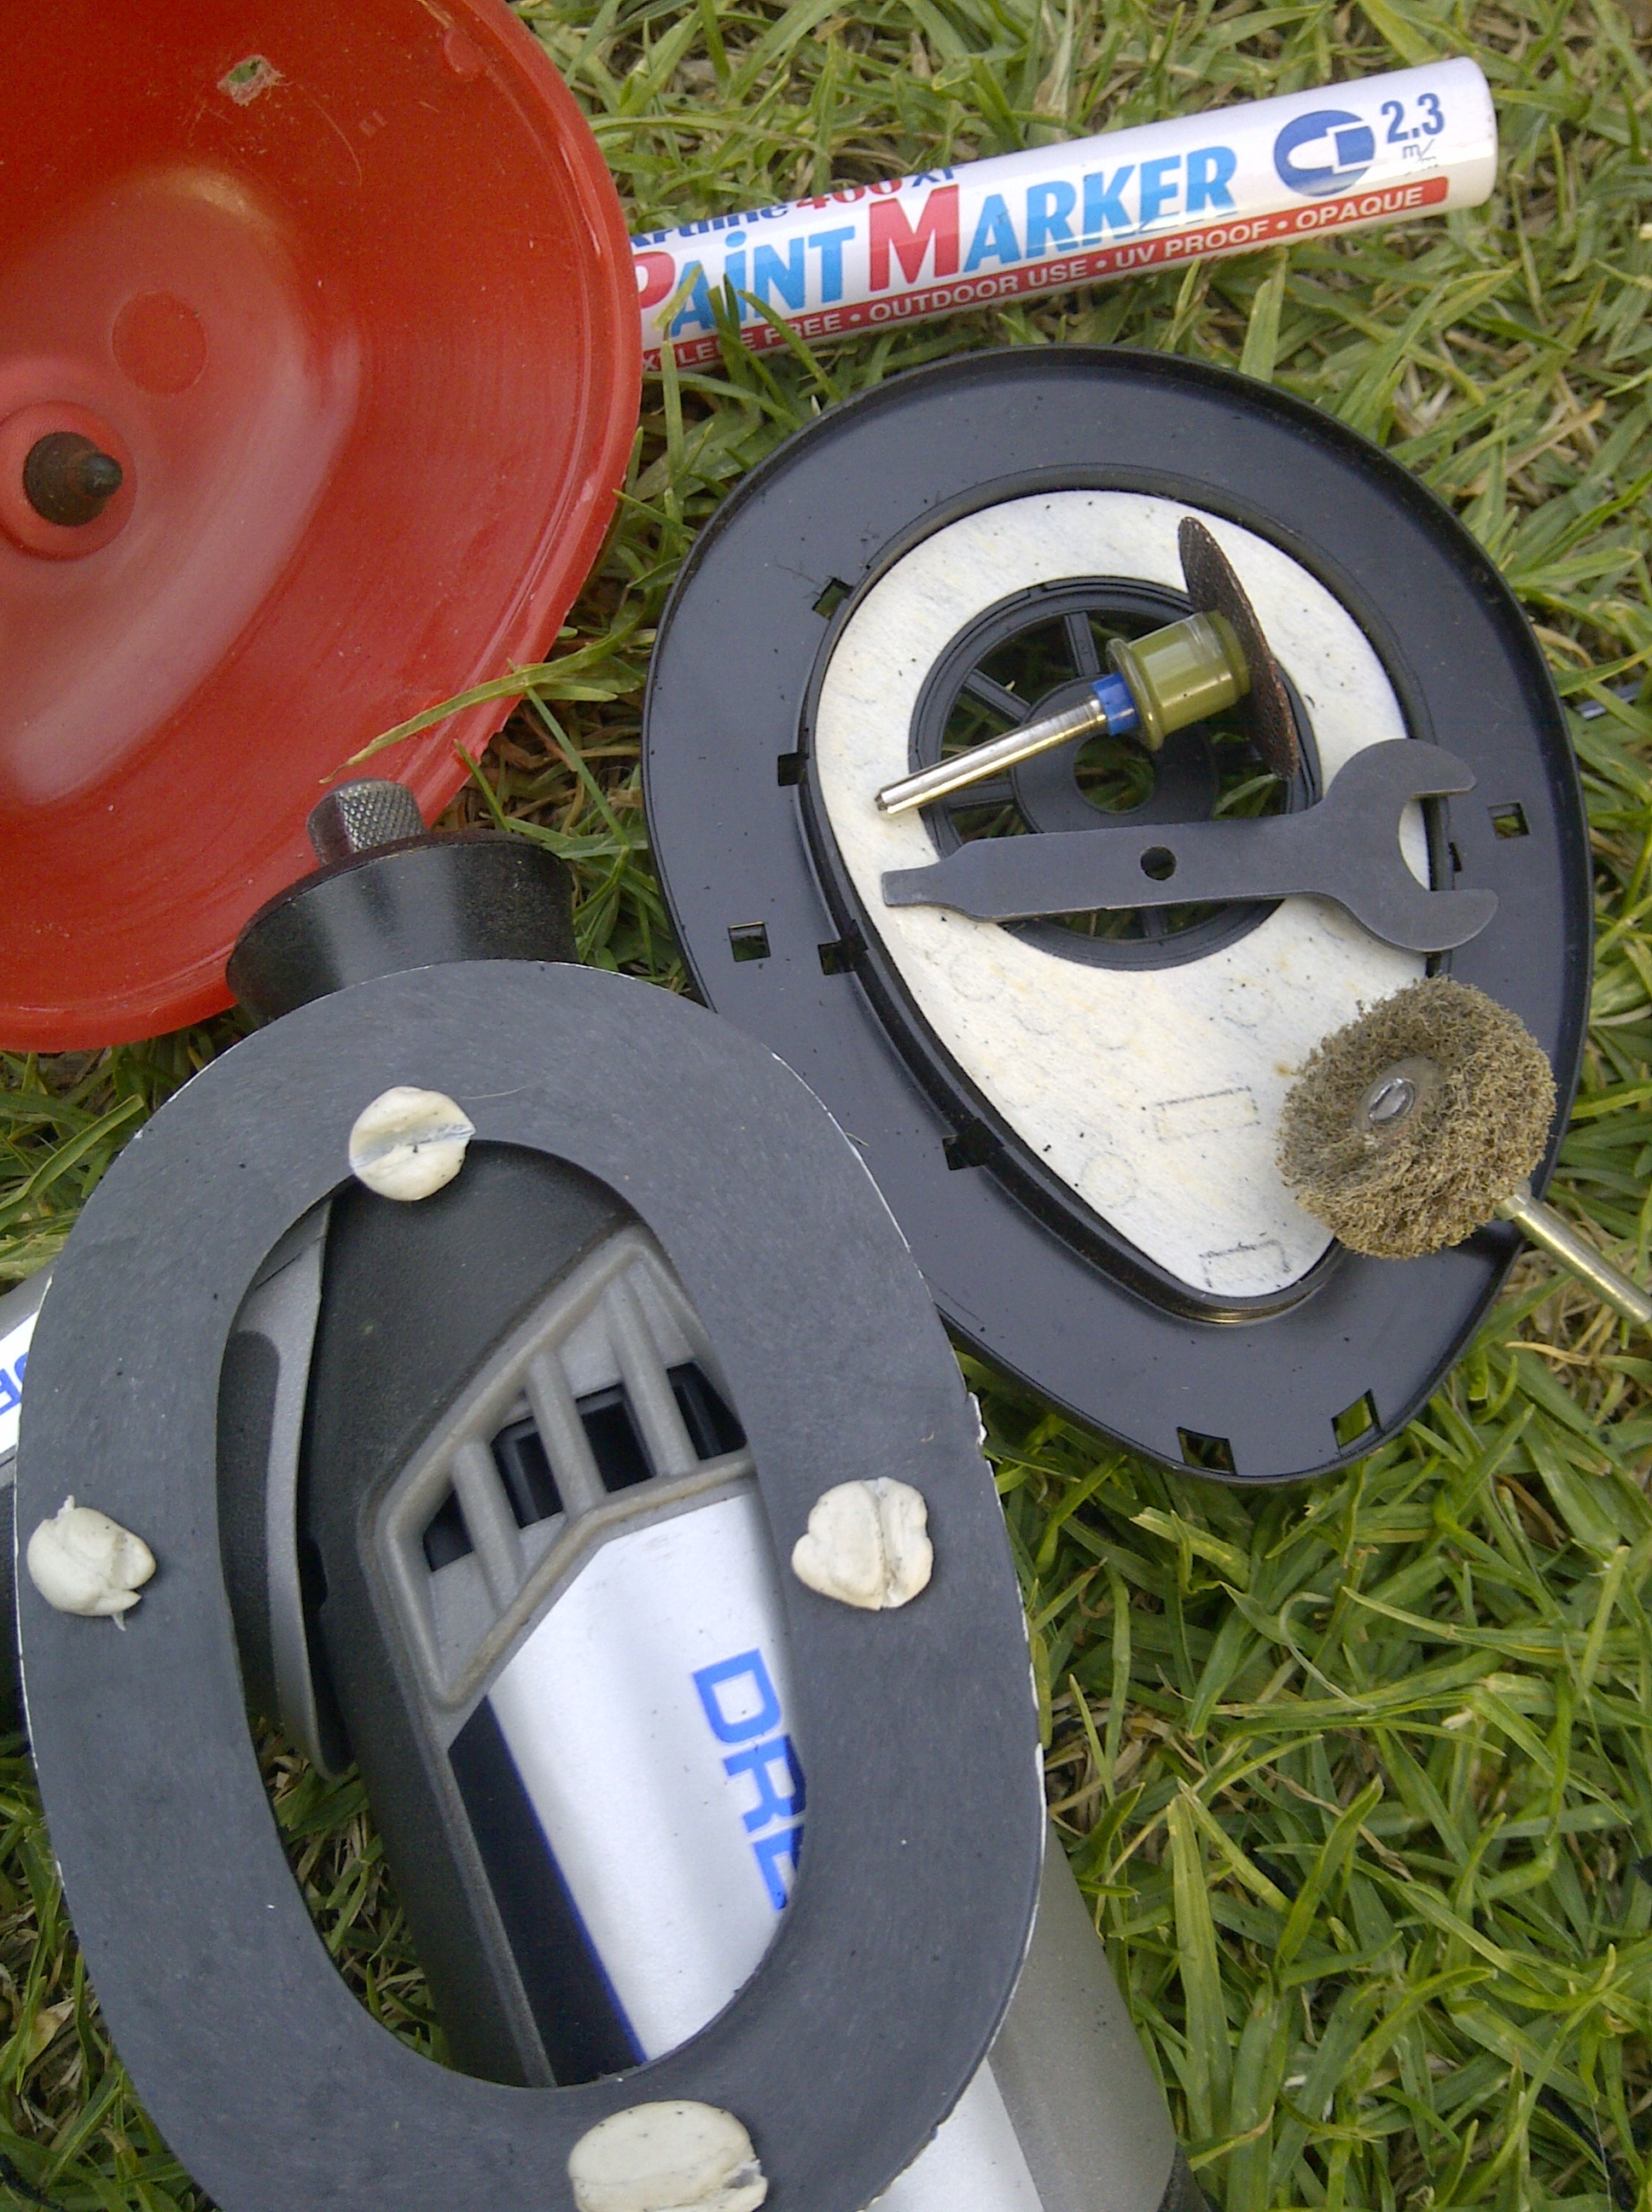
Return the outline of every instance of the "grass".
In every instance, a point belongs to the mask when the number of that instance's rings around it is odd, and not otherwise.
[[[1652,1367],[1643,1346],[1531,1261],[1436,1401],[1404,1438],[1336,1481],[1252,1497],[1142,1466],[978,1373],[1033,1632],[1056,1814],[1206,2191],[1228,2212],[1296,2207],[1622,2207],[1652,2203]],[[638,227],[1463,51],[1479,56],[1498,97],[1505,155],[1495,201],[1443,222],[1238,259],[865,341],[816,361],[774,355],[650,384],[620,519],[544,681],[480,766],[459,813],[507,821],[574,864],[585,957],[680,987],[683,975],[648,866],[635,763],[641,676],[665,590],[695,532],[739,475],[822,405],[916,361],[993,343],[1130,342],[1236,366],[1315,402],[1387,445],[1447,499],[1497,558],[1536,624],[1564,693],[1605,710],[1576,726],[1594,834],[1600,927],[1588,1066],[1554,1195],[1633,1267],[1652,1243],[1652,717],[1606,688],[1645,670],[1652,647],[1645,515],[1652,471],[1652,78],[1648,0],[1245,5],[1062,0],[530,1],[522,9],[587,110]],[[155,2209],[199,2203],[112,2061],[70,1933],[23,1753],[0,1764],[0,2183],[21,2202]],[[98,1176],[145,1114],[237,1030],[230,1017],[203,1030],[103,1055],[6,1060],[0,1107],[0,1281],[49,1261]],[[427,2044],[432,2033],[358,1789],[322,1786],[273,1740],[264,1752],[288,1844],[336,1957],[381,2017]]]

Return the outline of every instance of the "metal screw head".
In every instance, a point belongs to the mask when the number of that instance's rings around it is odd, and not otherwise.
[[[1408,1115],[1415,1103],[1416,1088],[1406,1077],[1391,1073],[1382,1078],[1366,1098],[1364,1109],[1368,1121],[1373,1127],[1381,1127],[1402,1116]]]
[[[325,866],[386,845],[422,836],[425,827],[416,802],[406,787],[387,779],[362,778],[337,787],[319,801],[308,817],[307,831],[319,860]]]
[[[1382,1071],[1363,1095],[1356,1120],[1364,1132],[1378,1139],[1394,1137],[1410,1122],[1420,1107],[1438,1091],[1442,1079],[1436,1064],[1422,1056],[1411,1054]]]

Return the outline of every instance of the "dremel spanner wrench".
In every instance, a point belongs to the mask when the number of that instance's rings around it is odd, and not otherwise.
[[[1497,895],[1485,890],[1432,890],[1414,878],[1400,849],[1400,811],[1412,800],[1468,793],[1476,781],[1465,763],[1445,750],[1400,738],[1370,745],[1343,766],[1320,803],[1297,814],[1173,824],[1099,823],[1096,828],[968,842],[932,866],[884,873],[883,895],[889,906],[941,905],[987,921],[1212,902],[1274,900],[1299,893],[1332,898],[1377,938],[1400,949],[1424,953],[1445,951],[1467,943],[1488,925],[1497,907]]]

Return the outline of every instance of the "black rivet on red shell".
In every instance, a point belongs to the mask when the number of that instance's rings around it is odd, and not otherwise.
[[[31,506],[42,519],[59,526],[79,527],[96,520],[125,480],[120,463],[82,434],[59,430],[43,436],[29,449],[22,468],[23,489]]]

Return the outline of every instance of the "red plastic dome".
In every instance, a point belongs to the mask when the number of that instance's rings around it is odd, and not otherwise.
[[[161,0],[125,8],[64,0],[9,20],[0,65],[6,132],[0,195],[0,1045],[55,1049],[134,1039],[203,1017],[228,1004],[223,965],[240,924],[312,861],[303,823],[326,782],[376,734],[462,690],[542,656],[598,550],[635,431],[640,372],[634,277],[621,208],[592,136],[542,51],[496,0],[386,0],[325,9],[309,0]],[[509,708],[471,708],[374,760],[439,810]],[[91,453],[111,457],[86,520],[41,496],[39,467]]]

